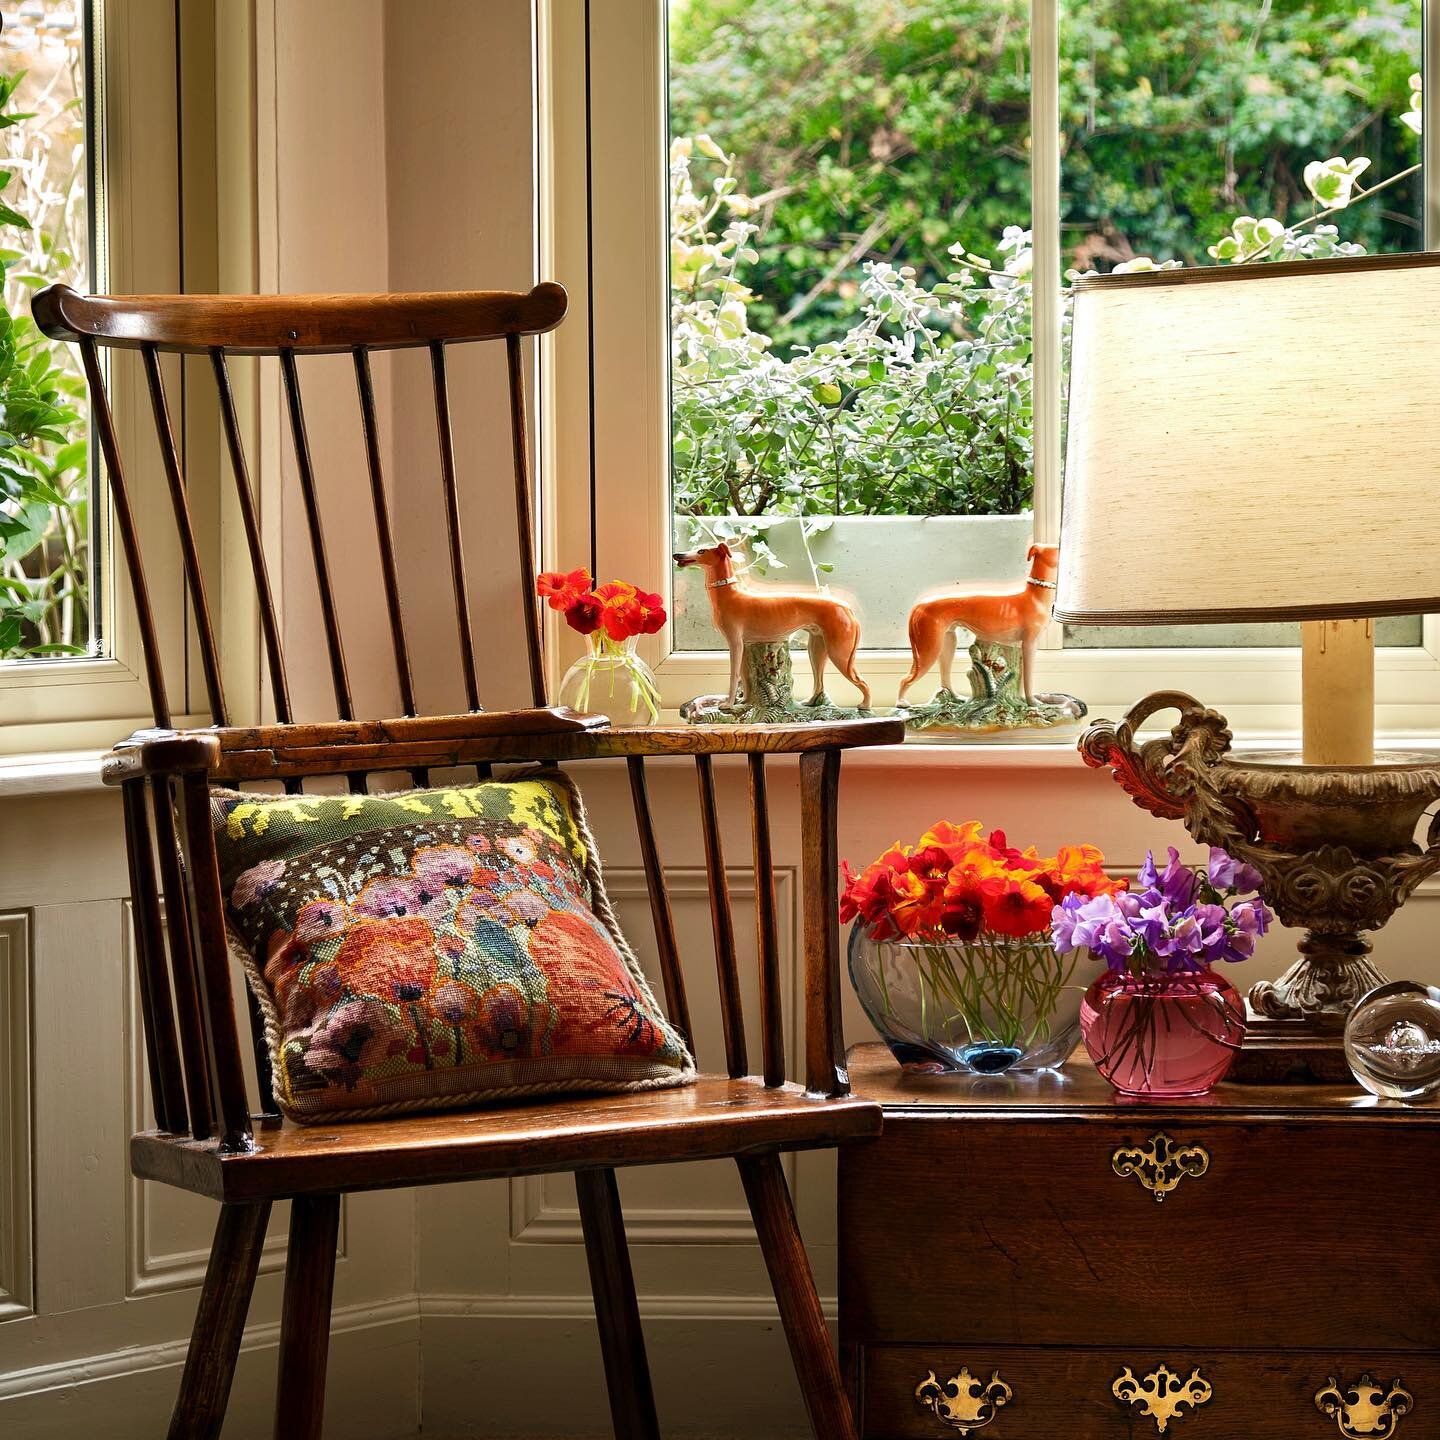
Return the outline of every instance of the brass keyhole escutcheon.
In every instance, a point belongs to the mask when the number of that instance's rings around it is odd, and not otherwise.
[[[1158,1433],[1165,1434],[1172,1419],[1184,1418],[1182,1411],[1187,1408],[1193,1410],[1209,1401],[1213,1393],[1211,1383],[1204,1379],[1197,1366],[1186,1380],[1163,1365],[1142,1377],[1137,1377],[1128,1365],[1112,1384],[1112,1394],[1127,1408],[1155,1421]]]
[[[1396,1434],[1400,1419],[1414,1407],[1414,1397],[1404,1388],[1401,1379],[1396,1379],[1388,1389],[1374,1381],[1366,1371],[1353,1383],[1341,1385],[1334,1376],[1329,1377],[1327,1385],[1315,1394],[1314,1403],[1321,1412],[1335,1420],[1340,1434],[1348,1440],[1384,1440]]]
[[[963,1367],[960,1372],[945,1382],[939,1381],[933,1369],[928,1372],[927,1377],[918,1384],[914,1393],[917,1404],[931,1412],[944,1424],[964,1435],[988,1426],[996,1417],[997,1411],[1013,1398],[1012,1388],[994,1370],[988,1382],[983,1382]]]
[[[1210,1153],[1201,1145],[1177,1145],[1173,1138],[1163,1132],[1157,1132],[1144,1146],[1123,1146],[1115,1150],[1111,1158],[1112,1170],[1121,1178],[1132,1177],[1160,1203],[1188,1177],[1200,1178],[1208,1171],[1211,1161]]]

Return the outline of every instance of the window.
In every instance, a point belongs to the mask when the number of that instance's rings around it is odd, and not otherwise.
[[[40,337],[29,318],[29,296],[52,282],[91,289],[93,108],[88,102],[86,78],[92,52],[84,12],[65,0],[34,0],[4,13],[0,42],[0,137],[4,150],[0,198],[3,244],[5,329],[0,344],[0,391],[9,442],[0,456],[0,660],[95,654],[101,627],[94,608],[92,517],[84,378],[73,350]]]
[[[214,135],[207,169],[203,144],[181,156],[181,122],[214,121],[215,21],[199,6],[175,6],[172,0],[73,0],[0,0],[0,73],[16,84],[5,111],[33,117],[0,129],[10,179],[0,198],[30,229],[0,215],[0,245],[6,260],[5,303],[25,385],[54,392],[55,413],[33,434],[15,425],[15,415],[38,413],[14,404],[22,374],[13,367],[3,384],[12,444],[0,464],[0,750],[22,752],[104,746],[148,719],[149,707],[133,605],[113,557],[104,470],[93,460],[77,356],[37,335],[30,322],[28,296],[41,285],[60,280],[80,288],[137,293],[177,292],[215,224],[182,225],[180,169],[184,160],[186,212],[199,221],[214,203]],[[138,512],[143,517],[168,504],[138,356],[126,355],[112,361],[111,403]],[[185,646],[186,601],[178,557],[156,565],[148,577],[160,621],[162,647],[178,660]],[[167,363],[167,385],[182,433],[190,420],[177,366]],[[199,264],[191,275],[194,288],[216,288]],[[202,545],[218,545],[218,523],[200,537]],[[125,125],[106,124],[112,114],[124,114]]]
[[[699,532],[747,541],[762,567],[860,593],[867,675],[886,704],[905,669],[904,626],[909,604],[929,583],[1015,575],[1029,539],[1058,532],[1066,270],[1152,263],[1228,264],[1253,250],[1414,249],[1424,243],[1422,0],[1207,0],[816,0],[803,8],[773,0],[625,0],[604,10],[555,0],[541,9],[548,269],[571,285],[574,328],[551,347],[554,562],[566,566],[592,545],[599,569],[655,585],[669,575],[668,550]],[[1055,625],[1043,642],[1042,683],[1114,713],[1154,688],[1189,688],[1250,727],[1293,727],[1299,683],[1292,627],[1065,632]],[[1397,729],[1432,726],[1440,696],[1440,632],[1432,619],[1381,624],[1380,723]],[[703,599],[673,577],[674,623],[653,652],[667,704],[718,688],[722,677]],[[949,529],[931,558],[928,537]]]

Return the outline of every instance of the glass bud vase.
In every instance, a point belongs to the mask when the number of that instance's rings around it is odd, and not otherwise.
[[[583,713],[605,714],[613,727],[655,724],[659,717],[659,694],[653,671],[636,652],[637,636],[618,643],[598,630],[587,637],[586,652],[570,666],[562,680],[556,702]]]
[[[1122,1095],[1170,1098],[1206,1095],[1229,1071],[1245,1035],[1245,1004],[1238,990],[1220,974],[1208,968],[1190,972],[1133,974],[1109,969],[1088,988],[1080,1008],[1081,1028],[1086,1049],[1100,1074]]]
[[[980,1074],[1034,1071],[1061,1066],[1074,1051],[1078,1039],[1081,992],[1099,963],[1083,950],[1059,956],[1045,934],[1018,938],[988,935],[968,944],[957,940],[876,939],[858,922],[852,929],[848,954],[850,975],[863,1009],[898,1061],[907,1068],[935,1072],[959,1071]]]

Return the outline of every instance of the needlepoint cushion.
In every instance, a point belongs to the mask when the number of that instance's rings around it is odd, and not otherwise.
[[[617,1091],[689,1083],[694,1061],[662,1013],[611,911],[579,795],[561,771],[464,787],[344,796],[269,795],[215,790],[212,811],[230,939],[264,1014],[277,1103],[299,1121],[351,1119],[410,1110],[455,1108],[552,1091]]]

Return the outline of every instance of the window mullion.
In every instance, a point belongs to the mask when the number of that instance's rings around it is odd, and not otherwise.
[[[1031,0],[1031,123],[1033,264],[1032,269],[1032,372],[1034,436],[1034,527],[1036,541],[1053,542],[1059,535],[1061,498],[1062,254],[1060,227],[1059,0]],[[1062,643],[1061,626],[1051,624],[1041,642],[1044,649],[1059,649]]]
[[[1440,127],[1429,123],[1430,117],[1437,112],[1434,107],[1440,103],[1440,19],[1437,15],[1435,0],[1424,0],[1422,8],[1422,115],[1424,119],[1421,141],[1423,211],[1423,242],[1426,249],[1440,249]]]

